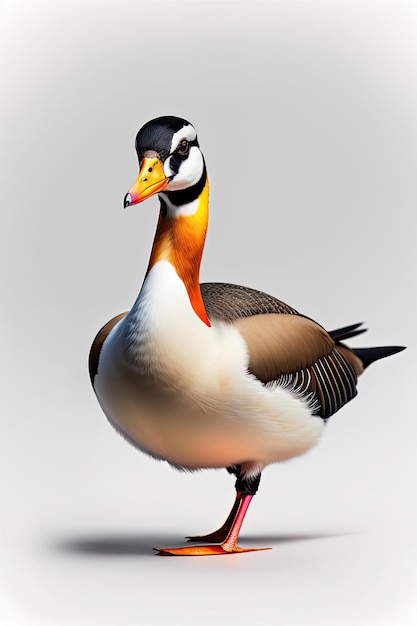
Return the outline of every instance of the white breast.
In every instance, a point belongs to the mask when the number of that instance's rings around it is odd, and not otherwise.
[[[322,419],[312,416],[306,404],[280,388],[268,389],[247,372],[248,359],[244,340],[233,326],[217,322],[208,328],[193,311],[184,285],[168,261],[160,261],[151,270],[131,311],[112,331],[104,343],[94,384],[100,404],[111,422],[142,449],[173,464],[189,468],[218,467],[247,463],[259,469],[270,463],[300,454],[316,443],[323,428]]]

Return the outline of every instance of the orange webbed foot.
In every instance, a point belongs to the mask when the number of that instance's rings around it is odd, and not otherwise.
[[[163,548],[157,547],[153,549],[157,551],[157,555],[164,556],[199,556],[222,555],[263,550],[272,549],[268,547],[262,548],[243,548],[236,546],[227,547],[222,544],[218,544],[216,545],[208,545],[188,546],[176,548]]]
[[[214,542],[213,545],[197,545],[174,548],[162,548],[158,547],[154,548],[159,556],[198,556],[221,555],[272,549],[268,547],[264,548],[241,548],[237,546],[237,542],[242,523],[250,503],[259,483],[260,473],[256,479],[249,480],[249,487],[243,479],[239,479],[244,488],[251,488],[252,492],[248,493],[239,489],[237,493],[233,507],[225,523],[219,529],[214,532],[204,536],[188,537],[190,541]]]

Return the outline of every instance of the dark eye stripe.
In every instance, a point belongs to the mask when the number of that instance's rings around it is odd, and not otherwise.
[[[180,153],[174,152],[171,156],[169,162],[169,166],[174,176],[178,173],[180,165],[186,159],[179,154]]]

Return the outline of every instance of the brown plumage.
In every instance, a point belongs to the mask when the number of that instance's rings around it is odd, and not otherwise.
[[[127,312],[125,312],[118,315],[113,318],[102,327],[97,334],[92,344],[89,355],[89,371],[91,382],[94,383],[94,379],[97,373],[100,355],[103,344],[106,339],[111,331],[118,322],[126,316]]]
[[[363,368],[361,361],[347,346],[337,345],[330,335],[319,325],[310,319],[300,315],[296,310],[280,300],[261,291],[227,283],[202,283],[200,287],[203,300],[209,319],[235,324],[247,344],[249,357],[249,372],[265,384],[278,384],[297,391],[298,396],[307,398],[314,408],[314,412],[324,418],[328,418],[356,395],[356,381]],[[126,312],[115,317],[101,328],[92,345],[89,358],[90,377],[92,382],[97,371],[101,348],[106,338],[116,324],[125,317]]]
[[[158,192],[161,206],[157,230],[142,288],[130,311],[116,316],[99,331],[91,348],[89,362],[91,379],[98,399],[110,423],[131,443],[148,454],[183,469],[224,467],[236,476],[236,499],[228,518],[218,530],[206,536],[193,537],[194,541],[220,544],[174,548],[157,548],[160,554],[191,555],[225,554],[252,550],[237,547],[237,538],[250,501],[257,491],[263,467],[304,453],[318,443],[324,428],[323,422],[356,396],[357,378],[371,362],[400,351],[402,346],[350,349],[344,342],[364,331],[359,323],[328,332],[318,324],[278,299],[256,290],[230,284],[214,283],[199,284],[199,272],[208,221],[208,185],[205,164],[193,125],[180,118],[166,116],[148,122],[138,133],[135,143],[141,171],[125,197],[124,207],[134,205]]]
[[[314,407],[314,412],[324,418],[328,418],[356,395],[356,379],[363,370],[363,364],[347,346],[336,345],[334,340],[320,325],[301,315],[292,307],[280,300],[261,291],[241,286],[224,283],[202,283],[201,288],[202,296],[209,318],[236,323],[248,346],[249,358],[249,371],[265,384],[280,384],[291,389],[296,389],[299,397],[308,398]],[[362,332],[354,325],[347,330],[355,335]],[[347,329],[342,329],[342,338],[346,337]],[[338,331],[332,331],[336,338]]]

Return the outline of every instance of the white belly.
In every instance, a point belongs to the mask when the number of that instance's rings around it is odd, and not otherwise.
[[[115,327],[104,343],[94,384],[99,402],[111,423],[141,449],[175,465],[193,469],[245,464],[260,467],[301,454],[313,446],[318,440],[323,428],[322,419],[312,416],[307,405],[281,388],[267,389],[246,371],[247,360],[246,347],[242,338],[235,328],[220,323],[208,329],[187,306],[166,318],[156,319],[145,294],[141,294],[147,310],[138,310],[138,317],[145,317],[145,322],[135,337],[139,347],[135,351],[142,359],[134,361],[134,348],[127,350],[126,329],[128,325],[126,318]],[[169,270],[163,266],[158,275],[158,285]],[[157,311],[163,311],[163,302],[159,301]],[[169,275],[170,285],[175,284],[175,277]],[[146,324],[146,315],[151,316],[152,324]]]

